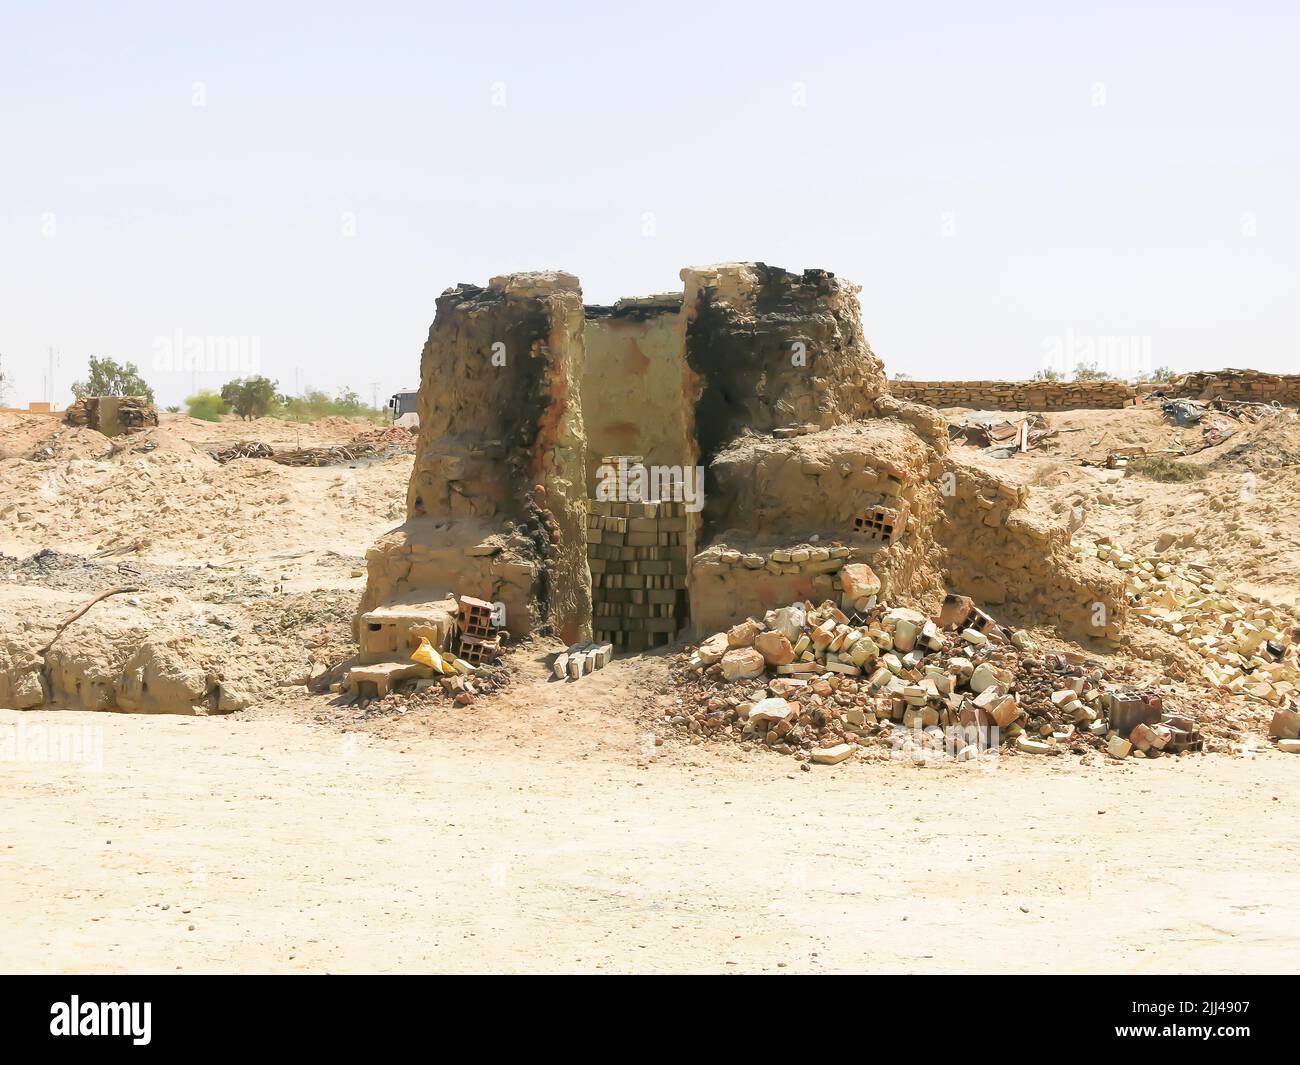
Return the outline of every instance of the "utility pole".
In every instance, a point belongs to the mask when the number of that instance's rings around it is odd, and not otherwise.
[[[372,408],[378,409],[378,394],[379,382],[371,382],[372,394]]]

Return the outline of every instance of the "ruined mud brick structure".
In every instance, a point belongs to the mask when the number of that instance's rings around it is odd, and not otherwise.
[[[120,435],[136,433],[159,424],[158,412],[146,398],[137,396],[105,396],[101,397],[85,397],[77,400],[65,411],[64,420],[66,424],[94,429],[109,437]]]
[[[368,579],[362,613],[382,606],[420,619],[450,592],[505,604],[508,631],[523,636],[544,619],[569,643],[591,634],[591,589],[585,549],[587,497],[585,487],[586,442],[580,401],[584,360],[582,299],[576,278],[561,272],[496,277],[485,287],[463,284],[442,293],[421,361],[420,426],[415,464],[408,490],[406,523],[385,537],[368,553]]]
[[[1224,369],[1225,370],[1189,373],[1175,380],[1166,390],[1168,394],[1183,398],[1274,403],[1290,406],[1300,406],[1300,375],[1294,374],[1287,375],[1262,373],[1254,370]]]
[[[577,279],[561,272],[496,277],[485,287],[463,284],[442,293],[422,357],[419,446],[408,493],[408,520],[372,548],[362,612],[405,617],[418,629],[450,592],[506,604],[506,628],[518,636],[545,625],[569,645],[596,637],[629,648],[653,645],[680,632],[707,635],[746,616],[799,599],[837,598],[840,571],[847,562],[868,562],[883,581],[882,597],[937,608],[948,588],[1006,614],[1052,620],[1066,634],[1115,637],[1126,612],[1122,584],[1106,567],[1073,558],[1066,529],[1026,509],[1026,492],[965,463],[948,450],[946,422],[934,409],[890,395],[881,363],[863,337],[856,287],[821,269],[796,274],[755,262],[682,270],[683,292],[584,308]],[[678,500],[608,500],[596,490],[608,457],[636,455],[649,467],[704,468],[703,509]]]

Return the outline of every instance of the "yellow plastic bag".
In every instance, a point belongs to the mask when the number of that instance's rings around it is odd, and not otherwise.
[[[450,674],[455,673],[455,668],[443,659],[438,650],[434,648],[427,638],[422,638],[420,645],[411,655],[411,660],[430,667],[437,673]]]

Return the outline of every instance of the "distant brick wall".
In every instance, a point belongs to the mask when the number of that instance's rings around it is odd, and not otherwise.
[[[54,410],[48,402],[32,402],[27,408],[9,407],[0,407],[0,413],[28,414],[61,415],[62,411]]]
[[[892,380],[888,382],[890,392],[896,397],[937,407],[968,407],[980,409],[1042,411],[1058,410],[1120,408],[1132,402],[1139,391],[1129,383],[1114,381],[1076,382],[1012,381],[928,381]]]
[[[1183,397],[1209,400],[1219,398],[1300,406],[1300,375],[1288,375],[1270,374],[1249,370],[1226,369],[1226,370],[1190,373],[1170,383],[1165,389],[1168,394]]]

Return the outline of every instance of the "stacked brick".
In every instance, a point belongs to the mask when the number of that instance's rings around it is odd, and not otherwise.
[[[624,650],[637,651],[668,643],[685,624],[688,615],[686,538],[688,517],[683,502],[629,502],[591,501],[588,518],[587,549],[592,581],[594,639]]]

